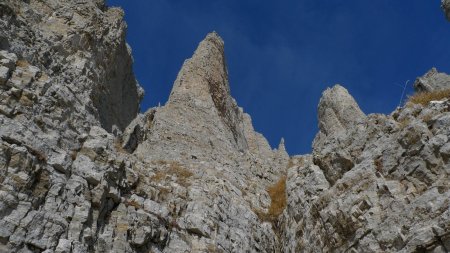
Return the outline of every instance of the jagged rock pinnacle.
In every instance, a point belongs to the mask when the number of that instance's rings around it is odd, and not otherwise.
[[[450,76],[444,73],[442,73],[438,72],[436,68],[432,68],[431,70],[427,72],[424,76],[417,78],[414,84],[414,88],[416,92],[428,92],[441,90],[445,90],[450,88]]]
[[[217,101],[219,104],[224,102],[229,96],[229,90],[228,77],[225,60],[224,51],[224,42],[217,33],[213,32],[208,34],[204,40],[199,45],[194,54],[190,59],[186,60],[181,69],[175,82],[169,99],[169,103],[176,103],[182,101],[200,100],[203,102],[207,102],[212,97],[223,101]]]
[[[330,135],[344,131],[358,122],[365,118],[365,114],[363,113],[354,99],[345,88],[339,85],[335,85],[335,86],[324,91],[319,103],[318,110],[319,127],[320,131],[326,135]]]
[[[449,168],[450,160],[450,101],[401,107],[390,115],[374,114],[366,116],[344,88],[337,86],[325,91],[319,105],[320,130],[311,155],[288,157],[283,139],[274,151],[265,138],[254,130],[250,116],[237,106],[230,94],[222,39],[215,33],[208,34],[191,58],[186,61],[176,81],[168,103],[136,116],[141,92],[132,74],[131,55],[125,41],[125,27],[122,10],[104,5],[105,0],[77,1],[30,1],[2,0],[0,7],[0,252],[130,252],[165,252],[450,252]],[[109,131],[128,125],[124,131]]]
[[[228,129],[232,132],[233,138],[236,143],[238,148],[242,150],[247,149],[247,145],[242,128],[242,114],[233,98],[231,97],[224,51],[224,42],[216,32],[213,32],[208,34],[204,40],[200,43],[193,56],[184,62],[183,66],[179,73],[175,82],[168,102],[168,106],[181,106],[188,107],[193,110],[203,110],[206,108],[215,108],[211,113],[219,116]]]

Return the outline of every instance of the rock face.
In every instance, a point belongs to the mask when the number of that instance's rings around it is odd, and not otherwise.
[[[345,88],[339,85],[335,85],[335,86],[324,91],[320,100],[318,109],[319,132],[316,136],[313,146],[315,147],[323,144],[324,141],[330,136],[338,136],[345,135],[348,129],[357,126],[363,122],[366,116],[361,110],[354,99]]]
[[[73,106],[78,110],[88,112],[92,118],[88,121],[99,121],[107,131],[112,131],[114,125],[121,130],[126,127],[139,111],[139,104],[143,92],[135,80],[131,67],[132,62],[131,51],[125,41],[125,32],[126,26],[123,20],[123,11],[117,8],[107,8],[102,1],[73,1],[69,0],[55,1],[23,1],[8,0],[0,2],[0,49],[15,53],[21,62],[36,66],[52,78],[51,83],[59,89],[65,88],[75,99]]]
[[[450,1],[448,0],[442,0],[442,9],[443,9],[447,19],[448,20],[450,21]]]
[[[80,1],[18,2],[2,2],[0,69],[1,98],[0,103],[0,201],[0,252],[182,252],[239,251],[243,250],[273,252],[280,244],[270,223],[261,222],[257,213],[268,213],[270,198],[265,189],[280,178],[288,163],[289,158],[282,144],[278,150],[272,150],[264,137],[253,130],[250,117],[240,109],[230,95],[222,40],[214,33],[207,36],[190,60],[186,61],[176,81],[168,103],[162,107],[154,108],[141,115],[137,113],[141,93],[132,75],[130,51],[123,40],[125,27],[121,10],[106,8],[102,2]]]
[[[431,70],[427,72],[424,76],[417,78],[414,84],[414,88],[416,92],[426,92],[439,91],[446,90],[450,89],[450,76],[444,73],[442,73],[438,72],[436,68],[432,68]]]
[[[320,132],[327,136],[341,134],[354,125],[360,123],[365,118],[365,114],[360,109],[356,102],[346,89],[339,85],[335,85],[334,87],[323,92],[322,98],[320,100],[318,109],[319,119],[319,128]]]
[[[389,115],[372,114],[368,116],[358,125],[348,127],[345,134],[324,137],[320,144],[314,143],[313,154],[297,158],[302,161],[288,169],[286,188],[288,198],[286,211],[283,215],[284,233],[282,240],[285,252],[421,252],[445,252],[449,250],[450,209],[449,202],[449,161],[445,150],[448,145],[449,129],[445,122],[448,117],[449,99],[438,103],[432,103],[424,107],[417,105],[410,108],[401,108]]]
[[[208,34],[191,57],[183,65],[166,104],[138,115],[140,99],[143,93],[135,80],[131,69],[132,59],[124,39],[125,27],[120,9],[106,7],[103,1],[7,1],[0,2],[0,252],[331,252],[450,252],[450,214],[449,191],[450,129],[450,100],[433,101],[426,105],[409,105],[398,109],[390,115],[365,115],[345,88],[338,85],[325,91],[319,105],[319,132],[314,141],[312,154],[289,157],[281,140],[278,149],[272,149],[265,138],[253,129],[251,119],[230,95],[223,40],[215,33]],[[439,90],[446,76],[433,71],[415,82],[426,91]]]
[[[248,143],[245,136],[245,129],[252,125],[245,125],[243,111],[237,105],[230,95],[227,72],[224,54],[223,42],[216,33],[211,33],[202,41],[191,59],[186,60],[175,82],[168,103],[163,107],[157,108],[154,114],[151,128],[147,129],[147,141],[137,148],[136,153],[147,158],[157,158],[163,154],[173,160],[188,159],[192,156],[196,156],[200,160],[210,159],[214,157],[219,160],[217,156],[234,156],[238,153],[248,151]],[[261,148],[270,149],[266,141]],[[181,152],[190,151],[183,155]],[[252,128],[249,132],[253,132]]]

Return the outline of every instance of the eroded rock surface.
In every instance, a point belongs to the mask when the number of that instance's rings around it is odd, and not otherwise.
[[[424,76],[417,78],[414,84],[414,89],[418,92],[429,92],[446,90],[450,89],[450,76],[444,73],[438,72],[436,68],[432,68],[431,70],[427,72]]]
[[[273,252],[280,245],[271,223],[261,222],[258,212],[266,213],[271,201],[265,188],[277,181],[288,164],[289,158],[282,144],[278,150],[272,150],[265,138],[253,130],[250,117],[240,109],[230,95],[222,40],[215,32],[208,35],[191,58],[184,65],[176,81],[168,103],[164,106],[152,109],[141,115],[136,114],[141,94],[132,74],[130,51],[123,40],[125,26],[120,9],[106,8],[102,2],[80,1],[18,2],[12,1],[1,3],[2,24],[0,62],[0,138],[0,219],[0,252],[171,252],[252,251]]]
[[[125,41],[125,34],[126,26],[123,20],[123,10],[116,8],[107,8],[102,1],[72,1],[68,0],[56,1],[25,1],[7,0],[0,3],[0,49],[16,54],[19,59],[41,69],[44,73],[52,78],[51,83],[59,89],[66,88],[71,95],[81,102],[73,101],[74,107],[94,118],[88,121],[99,121],[104,128],[111,132],[114,128],[123,129],[134,119],[139,110],[139,104],[143,91],[136,82],[131,67],[132,62],[131,51]]]
[[[361,122],[365,118],[365,114],[363,113],[354,99],[345,88],[339,85],[335,85],[335,86],[324,91],[318,107],[319,127],[320,132],[327,136],[336,135],[343,133],[349,128]]]
[[[399,108],[390,115],[372,114],[367,116],[358,125],[348,126],[344,134],[322,137],[320,144],[314,143],[314,154],[297,158],[302,161],[287,170],[287,185],[288,205],[282,219],[284,225],[283,252],[449,252],[450,210],[449,158],[446,153],[450,131],[446,123],[449,116],[450,100],[432,102],[426,106],[416,105],[409,107]]]
[[[215,33],[208,34],[190,59],[185,62],[174,84],[169,100],[166,104],[138,114],[140,99],[143,93],[132,75],[130,50],[124,41],[125,27],[122,10],[106,7],[102,0],[92,1],[14,1],[8,0],[0,3],[0,252],[255,252],[450,252],[449,162],[450,158],[450,100],[444,99],[423,105],[409,105],[398,109],[390,115],[364,114],[346,89],[338,85],[325,91],[319,105],[319,132],[313,144],[313,154],[289,157],[282,139],[277,149],[272,149],[265,138],[253,129],[251,119],[230,95],[223,40]],[[421,79],[426,92],[440,86],[445,76],[434,72]]]

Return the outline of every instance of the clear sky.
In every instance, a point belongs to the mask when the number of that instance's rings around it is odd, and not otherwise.
[[[141,106],[143,112],[159,103],[165,104],[182,62],[191,56],[198,44],[209,31],[217,31],[224,40],[232,95],[243,109],[252,116],[255,129],[263,134],[273,147],[277,146],[281,137],[285,138],[287,150],[291,154],[310,153],[312,140],[317,132],[317,107],[322,91],[328,87],[338,83],[346,87],[355,98],[365,113],[391,113],[399,103],[404,82],[411,80],[407,92],[411,94],[413,81],[434,66],[440,71],[450,73],[450,23],[446,22],[440,7],[440,0],[296,0],[272,1],[264,0],[108,0],[109,5],[123,7],[128,28],[127,39],[133,50],[134,68],[137,79],[147,92]]]

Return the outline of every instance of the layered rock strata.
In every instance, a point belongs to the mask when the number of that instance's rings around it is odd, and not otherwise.
[[[314,140],[312,154],[289,157],[281,140],[278,149],[272,149],[265,138],[253,129],[251,119],[231,96],[222,39],[215,33],[208,34],[190,59],[185,61],[166,104],[139,115],[139,102],[143,94],[133,75],[131,52],[124,39],[126,27],[121,9],[107,7],[102,0],[22,1],[7,0],[0,3],[0,252],[285,252],[450,252],[449,162],[450,158],[450,101],[445,98],[423,104],[408,104],[389,115],[364,114],[346,89],[338,85],[325,91],[319,103],[319,132]],[[442,90],[449,86],[447,75],[433,70],[415,82],[418,93]]]
[[[444,73],[440,72],[438,72],[436,68],[432,68],[431,70],[427,72],[424,76],[417,78],[415,82],[414,83],[414,89],[418,92],[431,92],[449,90],[450,88],[450,76]]]
[[[284,225],[283,246],[284,252],[445,252],[449,250],[450,234],[450,196],[448,146],[449,128],[446,122],[449,117],[450,100],[432,102],[425,106],[409,104],[388,115],[374,114],[358,117],[358,124],[347,127],[345,132],[335,135],[322,135],[322,129],[315,141],[313,154],[295,158],[301,162],[288,169],[286,188],[288,198],[286,211],[281,219]],[[335,120],[336,114],[327,114],[322,112],[323,108],[319,105],[319,121]],[[347,106],[355,101],[347,96],[347,100],[335,105],[336,110],[350,110]],[[325,92],[320,104],[335,101],[329,94],[330,90]],[[339,122],[344,121],[337,116]]]
[[[450,1],[448,0],[441,0],[442,4],[441,6],[444,12],[447,19],[448,20],[450,21]]]
[[[132,75],[130,51],[123,40],[125,29],[120,10],[105,7],[102,2],[79,1],[19,2],[2,2],[2,43],[0,76],[1,92],[0,113],[1,159],[0,252],[172,252],[195,251],[199,252],[252,250],[275,251],[279,243],[270,223],[262,223],[256,212],[266,213],[271,201],[265,189],[278,179],[287,165],[289,158],[282,144],[279,150],[272,150],[264,137],[254,131],[250,119],[230,96],[222,41],[215,32],[207,36],[191,59],[185,63],[175,84],[167,105],[151,109],[143,115],[137,114],[141,92]]]

